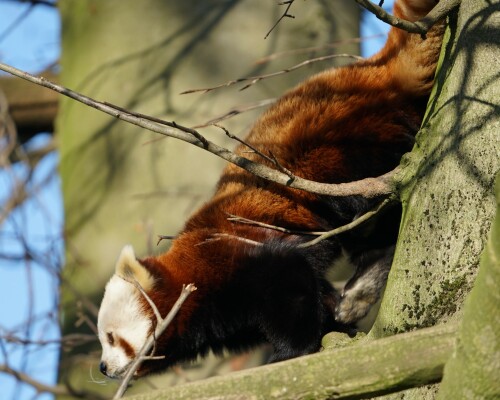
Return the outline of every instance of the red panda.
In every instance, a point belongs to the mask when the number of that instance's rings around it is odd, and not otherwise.
[[[165,317],[179,295],[183,284],[194,283],[198,289],[187,299],[174,320],[161,337],[156,338],[155,355],[165,358],[145,361],[136,375],[162,370],[176,363],[193,359],[208,352],[239,351],[264,342],[271,343],[273,350],[271,361],[283,360],[318,351],[322,336],[332,330],[348,331],[368,310],[379,297],[391,264],[399,225],[400,211],[396,206],[368,226],[358,228],[310,247],[298,246],[311,237],[228,221],[231,214],[296,231],[326,231],[350,222],[376,205],[380,200],[360,197],[331,198],[294,189],[261,179],[233,165],[227,165],[219,181],[214,196],[192,216],[167,252],[158,256],[137,260],[131,247],[125,247],[117,263],[116,272],[107,285],[98,318],[99,338],[103,348],[100,370],[109,377],[122,377],[141,346],[154,331],[155,317],[149,304],[128,278],[134,277]],[[350,66],[328,70],[312,77],[287,93],[256,122],[245,142],[266,154],[272,153],[280,165],[300,177],[326,183],[348,182],[381,175],[395,168],[403,155],[411,149],[422,119],[432,84],[444,25],[438,24],[424,38],[392,27],[385,47],[375,56]],[[326,269],[344,254],[357,270],[340,294],[325,278]],[[436,0],[399,0],[394,6],[394,15],[414,22],[426,15],[436,4]],[[236,149],[237,153],[258,162],[264,162],[257,154],[249,154],[243,145]]]

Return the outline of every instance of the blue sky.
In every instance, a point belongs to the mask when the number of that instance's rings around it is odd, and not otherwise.
[[[56,316],[46,314],[52,311],[57,303],[57,281],[53,271],[49,271],[33,261],[9,262],[0,257],[0,335],[10,334],[35,341],[57,340],[59,336]],[[58,239],[62,228],[62,207],[59,182],[57,175],[39,189],[40,184],[53,172],[57,165],[57,154],[51,154],[44,158],[36,168],[30,189],[37,193],[0,226],[0,253],[14,256],[23,252],[23,242],[37,255],[50,254],[50,265],[56,269],[61,264],[62,244]],[[20,4],[10,1],[0,0],[0,60],[21,69],[35,73],[57,60],[59,55],[59,18],[56,10],[43,6],[32,7],[28,4]],[[59,346],[20,346],[1,340],[0,345],[0,363],[6,363],[13,368],[23,370],[38,380],[49,384],[55,382]],[[0,373],[0,399],[52,399],[50,395],[35,396],[35,391],[26,385],[21,385],[8,375]],[[11,192],[14,180],[23,178],[28,171],[20,165],[16,165],[10,170],[0,170],[0,206]],[[50,135],[39,135],[28,144],[33,148],[44,144],[50,139]],[[25,322],[30,318],[36,321],[28,327]]]
[[[35,196],[14,213],[13,217],[0,226],[0,254],[18,255],[23,249],[21,245],[23,241],[37,254],[50,254],[50,264],[54,270],[49,271],[35,262],[7,262],[0,257],[0,337],[7,332],[37,341],[58,339],[59,335],[56,316],[46,314],[54,309],[57,299],[57,281],[53,274],[62,263],[63,244],[59,239],[63,226],[62,203],[59,180],[57,174],[38,190]],[[0,61],[32,73],[38,72],[58,59],[60,26],[57,10],[43,6],[36,7],[7,0],[0,0]],[[36,379],[48,384],[55,383],[57,366],[58,345],[40,347],[36,346],[22,347],[0,340],[0,364],[7,362],[11,367],[25,371]],[[0,373],[0,399],[40,399],[45,400],[52,399],[50,395],[38,395],[26,385],[20,385],[10,376]],[[10,171],[0,170],[0,208],[12,189],[13,179],[21,179],[27,173],[21,166],[16,166]],[[50,175],[57,166],[58,159],[57,154],[51,154],[43,159],[37,168],[33,181],[33,190]],[[388,28],[367,14],[363,19],[362,37],[386,32]],[[362,52],[365,56],[374,53],[385,41],[384,37],[362,43]],[[34,147],[42,145],[51,139],[49,135],[39,135],[29,145]],[[28,330],[24,323],[31,314],[38,319]],[[390,9],[390,1],[384,7]]]

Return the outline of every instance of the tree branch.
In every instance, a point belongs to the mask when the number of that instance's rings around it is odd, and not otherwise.
[[[271,398],[280,400],[291,399],[351,399],[368,398],[438,381],[441,379],[444,365],[453,352],[455,344],[456,323],[448,324],[397,335],[373,341],[356,340],[356,345],[330,349],[325,345],[326,349],[322,352],[256,368],[148,393],[129,399],[154,400],[168,398],[180,400],[187,399],[195,399],[202,400],[220,398],[247,400],[262,400]],[[324,338],[324,344],[329,340],[328,335]],[[332,341],[338,344],[338,340]]]
[[[267,106],[272,104],[276,102],[276,98],[271,98],[256,102],[251,104],[236,106],[227,111],[223,114],[208,121],[202,124],[194,126],[193,129],[197,129],[209,126],[215,125],[220,122],[242,113],[248,111],[258,108]]]
[[[280,17],[267,33],[264,38],[264,39],[268,39],[267,38],[271,33],[278,25],[284,18],[290,18],[294,19],[296,17],[288,13],[291,7],[295,0],[286,0],[278,4],[281,5],[286,5],[286,9]]]
[[[160,120],[146,116],[138,117],[134,113],[108,103],[103,103],[51,82],[42,77],[37,77],[0,62],[0,69],[11,74],[34,83],[48,88],[96,109],[122,120],[163,135],[181,140],[202,148],[223,159],[234,164],[259,177],[279,184],[314,193],[331,196],[345,196],[360,195],[366,198],[377,197],[394,193],[395,189],[393,181],[394,175],[398,172],[398,168],[383,175],[375,178],[368,178],[353,182],[337,184],[329,184],[314,182],[298,177],[291,182],[287,174],[257,163],[236,154],[227,149],[207,140],[194,130],[174,123]]]
[[[34,388],[38,394],[43,393],[51,393],[60,396],[68,396],[72,394],[65,386],[60,384],[53,386],[42,383],[32,378],[28,375],[22,372],[15,370],[4,364],[0,364],[0,372],[3,372],[12,376],[19,381],[27,384]]]
[[[332,55],[328,55],[306,60],[289,68],[284,69],[279,71],[267,74],[256,76],[235,79],[222,84],[217,85],[212,87],[206,88],[187,90],[179,94],[189,94],[193,93],[200,92],[206,93],[220,88],[231,86],[235,84],[245,82],[250,82],[238,90],[242,91],[262,80],[288,73],[313,63],[327,60],[337,58],[351,58],[357,60],[362,60],[364,58],[356,55],[346,54],[334,54]]]
[[[243,217],[228,213],[227,221],[238,223],[257,226],[270,229],[289,234],[298,235],[309,235],[316,236],[324,234],[328,232],[304,231],[300,231],[292,230],[282,227],[261,222],[253,220]]]
[[[424,36],[434,24],[445,17],[452,9],[459,5],[461,0],[442,0],[423,18],[415,22],[411,22],[394,16],[388,13],[381,7],[368,0],[355,0],[358,4],[375,15],[379,19],[387,23],[392,26],[396,27],[411,33],[418,33]]]
[[[9,107],[9,111],[17,129],[18,135],[18,140],[22,143],[26,142],[39,132],[52,132],[55,118],[58,110],[58,95],[52,91],[9,76],[0,76],[0,88],[5,94]],[[39,73],[46,78],[57,83],[59,77],[49,69]]]
[[[306,248],[315,245],[323,240],[327,239],[345,232],[352,229],[371,218],[379,212],[386,206],[392,202],[393,199],[387,198],[373,209],[369,211],[347,224],[322,234],[316,238],[308,242],[298,245],[302,248]]]

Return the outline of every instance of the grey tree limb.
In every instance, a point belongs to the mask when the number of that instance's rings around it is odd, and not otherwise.
[[[326,348],[323,352],[257,368],[170,388],[130,397],[135,400],[196,399],[200,400],[217,399],[247,400],[282,399],[349,399],[370,397],[430,383],[440,381],[445,362],[450,357],[455,345],[456,324],[447,324],[373,341],[356,341],[356,345],[331,350],[324,342]],[[323,340],[328,342],[328,334]],[[336,338],[331,342],[338,343]]]

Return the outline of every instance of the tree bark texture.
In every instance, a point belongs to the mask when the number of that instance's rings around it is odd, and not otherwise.
[[[441,63],[425,120],[413,150],[403,162],[404,168],[401,186],[404,212],[396,254],[380,311],[370,336],[376,338],[459,319],[464,299],[474,283],[481,253],[486,241],[495,209],[493,186],[495,175],[500,167],[500,111],[498,103],[500,52],[500,4],[479,0],[463,0],[458,15],[452,16],[443,49]],[[435,397],[437,388],[429,387],[387,397],[397,399],[422,399]]]
[[[196,399],[200,400],[217,399],[245,400],[292,399],[296,400],[305,399],[323,400],[330,399],[356,399],[370,397],[440,379],[444,365],[454,349],[456,324],[449,324],[373,341],[358,341],[341,349],[325,350],[323,352],[224,376],[130,397],[134,400]]]
[[[489,239],[481,258],[481,264],[475,284],[464,306],[464,314],[458,334],[458,340],[456,350],[446,365],[443,379],[437,399],[500,399],[500,381],[498,377],[500,369],[500,292],[498,288],[500,281],[500,172],[496,180],[496,194],[497,206],[496,217],[492,227]]]

